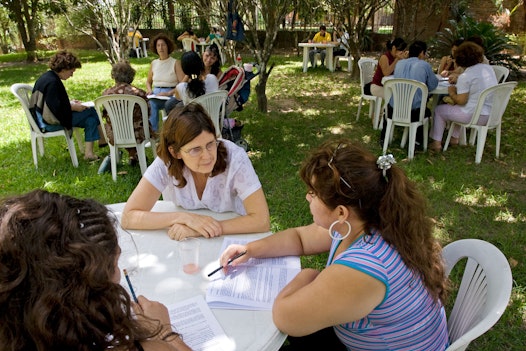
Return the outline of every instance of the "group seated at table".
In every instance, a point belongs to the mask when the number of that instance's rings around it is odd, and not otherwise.
[[[414,41],[409,47],[408,54],[409,58],[398,61],[394,71],[394,78],[398,78],[411,79],[425,83],[430,92],[438,86],[438,79],[433,70],[432,66],[426,61],[427,44],[422,41]],[[420,108],[422,97],[421,91],[419,89],[415,94],[412,105],[411,116],[411,122],[419,121]],[[423,145],[423,127],[418,127],[417,132],[416,141],[419,146]],[[387,120],[384,118],[381,134],[381,141],[383,142],[386,131]],[[391,118],[393,109],[393,101],[389,101],[387,118]],[[426,107],[425,116],[427,117],[431,116],[431,111]]]
[[[157,151],[158,156],[149,167],[128,200],[123,211],[121,226],[127,229],[159,229],[168,228],[168,235],[173,239],[179,240],[194,236],[215,237],[226,234],[242,234],[268,231],[270,227],[270,218],[268,206],[261,184],[249,158],[244,150],[228,140],[217,140],[215,127],[211,119],[200,105],[193,103],[183,106],[179,106],[170,112],[163,126]],[[208,216],[183,212],[152,212],[151,209],[162,194],[164,200],[171,200],[176,205],[186,209],[207,209],[217,212],[231,211],[240,215],[236,218],[220,221]]]
[[[432,140],[429,146],[430,150],[439,151],[442,149],[442,140],[444,131],[448,122],[452,121],[457,122],[466,123],[470,121],[472,116],[475,111],[480,93],[487,88],[494,86],[498,84],[494,71],[490,65],[483,63],[484,59],[484,49],[479,45],[470,41],[466,41],[457,48],[455,55],[455,59],[456,65],[462,68],[463,72],[458,76],[456,84],[448,87],[448,103],[439,105],[435,108],[433,125],[430,135]],[[479,121],[482,124],[486,123],[488,119],[491,107],[491,103],[488,99],[484,105]],[[450,144],[455,145],[459,143],[460,128],[458,125],[453,131]]]

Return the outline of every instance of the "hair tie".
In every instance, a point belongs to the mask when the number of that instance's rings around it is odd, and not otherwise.
[[[198,78],[199,77],[195,74],[191,74],[191,79],[193,80]]]
[[[378,168],[382,170],[384,178],[385,178],[386,182],[388,182],[388,177],[387,179],[386,171],[392,167],[392,165],[396,163],[396,161],[393,155],[391,154],[387,154],[389,155],[382,155],[378,157],[377,162]]]

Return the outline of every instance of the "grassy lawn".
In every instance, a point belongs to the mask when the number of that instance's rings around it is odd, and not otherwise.
[[[504,118],[500,159],[495,159],[495,132],[489,133],[481,164],[474,165],[475,147],[457,147],[439,155],[417,152],[412,163],[406,160],[407,150],[398,148],[401,132],[390,147],[399,164],[420,187],[429,200],[430,214],[436,222],[436,235],[443,244],[463,238],[479,238],[493,243],[506,255],[512,267],[514,282],[512,297],[508,309],[494,328],[471,344],[469,350],[523,350],[526,343],[525,321],[526,317],[526,159],[526,127],[522,116],[526,106],[526,82],[520,82],[512,97]],[[363,107],[360,119],[355,121],[359,98],[359,83],[351,80],[347,72],[330,73],[319,68],[305,74],[301,72],[301,55],[280,56],[271,59],[277,64],[266,87],[270,111],[267,115],[257,112],[254,94],[242,112],[235,112],[230,116],[244,121],[243,136],[250,145],[250,156],[263,185],[270,207],[273,231],[312,222],[305,196],[305,189],[298,177],[298,169],[307,152],[325,140],[335,136],[345,136],[362,142],[375,154],[380,155],[379,132],[373,130],[367,116],[368,106]],[[8,89],[14,83],[33,83],[46,69],[46,63],[36,64],[11,63],[23,59],[20,55],[0,55],[0,127],[3,132],[0,136],[0,196],[23,193],[37,187],[81,197],[92,197],[104,203],[125,202],[140,178],[140,170],[124,163],[119,166],[118,182],[112,182],[111,174],[97,175],[98,163],[89,163],[81,159],[79,168],[73,168],[63,140],[55,138],[45,141],[45,156],[39,159],[38,170],[32,163],[28,126],[18,102]],[[104,89],[111,86],[110,65],[100,53],[78,52],[84,65],[65,84],[71,99],[91,100],[99,96]],[[152,57],[131,60],[137,72],[135,84],[145,89],[145,79]],[[326,258],[322,255],[303,259],[303,266],[322,268]],[[108,149],[96,151],[102,156],[108,153]]]

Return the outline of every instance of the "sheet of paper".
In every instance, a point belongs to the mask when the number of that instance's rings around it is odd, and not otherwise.
[[[214,280],[211,281],[207,289],[206,300],[210,307],[215,308],[220,308],[254,310],[271,310],[274,300],[277,295],[283,288],[287,284],[301,271],[300,257],[292,256],[287,257],[282,257],[263,259],[252,259],[241,265],[229,268],[229,272],[226,276],[221,272],[217,273]],[[249,241],[225,237],[221,253],[229,244],[245,244]]]
[[[147,96],[148,99],[152,99],[169,100],[170,98],[170,96],[159,96],[152,94],[148,95]]]
[[[203,297],[201,295],[181,301],[168,307],[171,323],[182,336],[184,342],[194,351],[231,351],[235,350],[235,342],[227,337]]]

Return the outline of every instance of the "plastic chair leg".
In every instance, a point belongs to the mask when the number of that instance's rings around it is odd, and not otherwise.
[[[76,152],[75,145],[73,139],[68,137],[69,136],[65,136],[68,148],[72,162],[72,163],[74,167],[78,167],[78,160]]]
[[[387,119],[386,132],[384,138],[383,150],[383,154],[385,154],[387,150],[389,144],[392,137],[393,130],[392,121],[389,119]]]
[[[360,97],[358,108],[357,114],[356,121],[358,121],[360,116],[361,108],[363,100],[363,99],[364,98]]]
[[[141,171],[141,175],[145,173],[147,168],[147,164],[145,152],[144,141],[142,144],[138,144],[136,147],[137,153],[138,158]]]
[[[500,154],[500,150],[501,134],[501,125],[499,124],[496,129],[496,157],[498,158]]]
[[[31,136],[31,145],[33,160],[36,169],[37,167],[38,169],[38,163],[37,144],[37,138],[34,134],[32,135]]]
[[[487,135],[487,128],[486,130],[485,128],[480,130],[478,134],[477,145],[475,161],[476,164],[480,164],[482,156],[484,149],[485,144]]]
[[[110,149],[110,153],[111,167],[112,177],[113,181],[117,182],[117,160],[118,156],[117,149],[114,145],[109,144]]]

